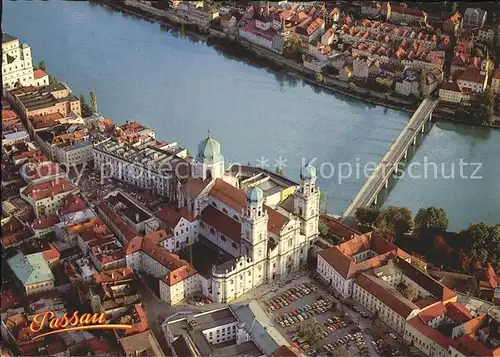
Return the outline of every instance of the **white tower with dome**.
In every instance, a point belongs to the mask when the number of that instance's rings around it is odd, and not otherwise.
[[[193,177],[203,179],[201,180],[222,178],[225,170],[224,165],[224,158],[222,154],[219,142],[214,139],[209,135],[207,138],[200,142],[198,149],[198,153],[194,161],[192,168],[192,173]]]
[[[252,260],[256,264],[265,260],[267,256],[266,253],[268,226],[268,216],[264,206],[264,195],[263,190],[257,187],[254,187],[249,189],[246,195],[246,211],[241,215],[242,223],[242,253]]]
[[[316,185],[317,176],[316,175],[316,168],[309,163],[301,168],[300,179],[300,188],[295,192],[294,203],[294,214],[300,218],[301,222],[301,233],[306,237],[306,241],[311,246],[314,240],[318,235],[318,222],[320,202],[320,192]]]

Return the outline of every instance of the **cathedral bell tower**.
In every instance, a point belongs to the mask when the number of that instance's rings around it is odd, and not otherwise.
[[[300,218],[301,222],[301,234],[305,235],[307,240],[315,238],[318,234],[319,207],[320,203],[320,192],[316,185],[316,179],[317,179],[315,167],[310,164],[306,164],[301,170],[300,178],[301,180],[299,189],[295,191],[294,204],[294,214]]]
[[[222,156],[219,142],[214,139],[209,135],[207,138],[200,142],[198,149],[198,153],[192,165],[192,176],[196,178],[201,178],[202,180],[211,179],[222,178],[224,171],[224,157]]]
[[[256,263],[266,258],[268,216],[264,206],[264,195],[261,189],[257,187],[253,187],[248,190],[246,197],[246,206],[242,215],[242,241],[241,254],[246,256]]]

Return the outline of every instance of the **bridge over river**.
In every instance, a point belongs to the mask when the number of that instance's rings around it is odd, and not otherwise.
[[[432,114],[440,99],[434,97],[430,97],[423,100],[417,109],[411,117],[399,135],[393,143],[376,168],[353,200],[343,214],[344,218],[353,216],[357,208],[364,206],[369,206],[377,203],[377,197],[379,193],[384,187],[388,187],[391,175],[398,172],[398,166],[401,160],[407,158],[409,147],[416,144],[417,138],[420,132],[424,132],[426,122],[432,120]]]

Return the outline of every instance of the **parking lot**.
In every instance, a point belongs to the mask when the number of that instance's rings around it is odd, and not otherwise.
[[[274,318],[276,326],[289,341],[297,345],[309,356],[324,356],[342,347],[348,350],[354,355],[368,355],[370,350],[360,330],[353,321],[350,315],[340,310],[338,305],[331,296],[315,283],[306,280],[289,286],[275,295],[263,301],[263,306]],[[318,341],[312,344],[300,335],[299,331],[301,325],[312,324],[315,319],[322,330],[317,334]]]

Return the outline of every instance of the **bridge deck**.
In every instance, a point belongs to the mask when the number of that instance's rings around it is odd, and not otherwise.
[[[435,98],[425,98],[407,123],[380,162],[346,210],[343,215],[345,217],[352,216],[358,207],[367,206],[373,202],[381,189],[397,167],[398,164],[428,118],[438,103],[439,99]]]

